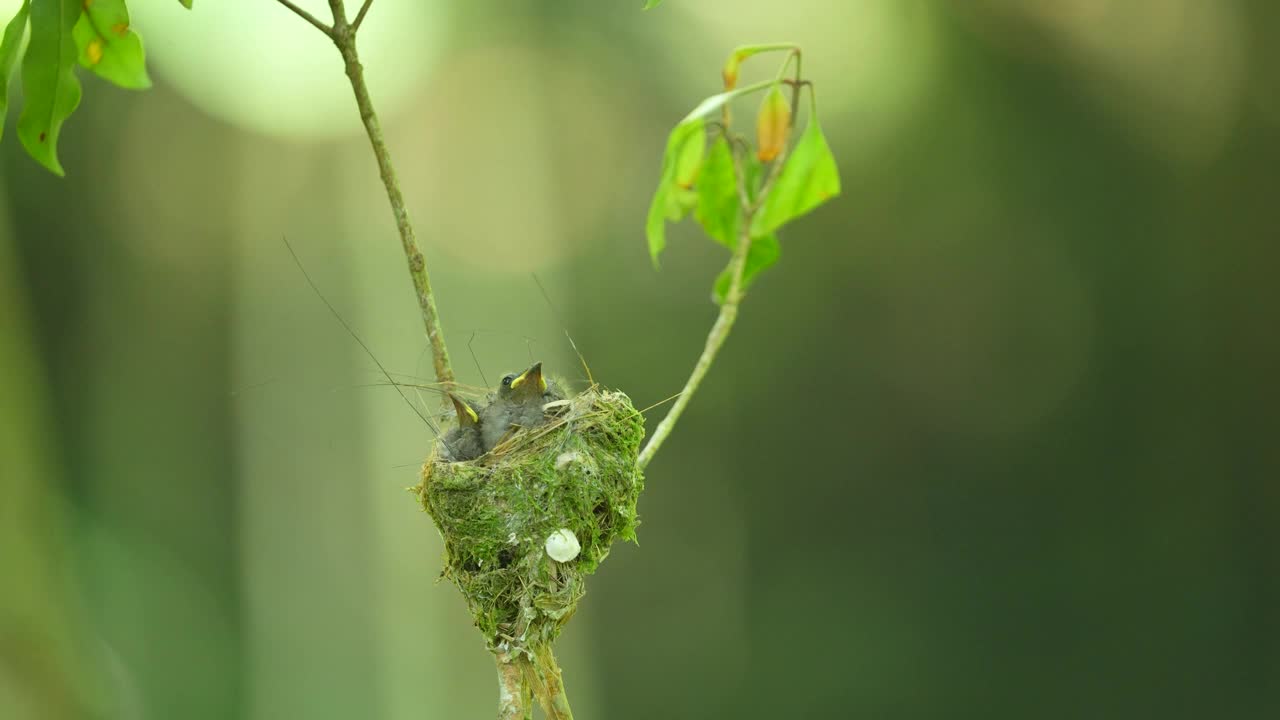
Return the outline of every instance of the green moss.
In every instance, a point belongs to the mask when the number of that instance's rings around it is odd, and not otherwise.
[[[553,641],[584,593],[584,577],[595,571],[616,539],[635,540],[636,505],[644,480],[635,463],[644,433],[643,418],[625,394],[592,388],[568,401],[554,421],[530,431],[523,431],[494,451],[472,462],[440,462],[435,454],[425,463],[417,495],[445,539],[445,574],[459,587],[491,649],[533,653]],[[577,558],[564,563],[553,561],[545,552],[545,539],[560,528],[571,529],[583,547]]]

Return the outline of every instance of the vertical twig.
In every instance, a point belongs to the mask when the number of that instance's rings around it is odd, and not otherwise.
[[[507,652],[496,652],[495,657],[499,681],[499,720],[523,720],[531,716],[531,711],[529,693],[520,664]]]
[[[356,47],[356,31],[372,1],[364,0],[355,24],[348,23],[343,0],[328,0],[334,21],[332,26],[327,26],[288,0],[276,0],[305,19],[331,39],[341,54],[363,123],[379,167],[381,177],[391,206],[414,287],[428,340],[431,348],[436,379],[446,391],[456,384],[425,262],[414,231],[377,115],[371,101]]]
[[[573,714],[564,687],[561,671],[554,657],[551,647],[547,644],[535,649],[535,659],[527,663],[526,668],[527,680],[540,704],[547,720],[573,720]]]
[[[548,714],[548,720],[572,720],[573,716],[565,690],[561,671],[555,658],[550,645],[546,645],[544,652],[540,656],[540,668],[554,714]]]
[[[451,389],[455,381],[423,255],[418,245],[387,146],[364,79],[363,68],[359,60],[354,29],[349,26],[341,12],[342,0],[330,0],[335,9],[334,41],[343,56],[346,72],[352,87],[362,120],[378,163],[382,180],[394,215],[421,312],[427,337],[432,351],[433,364],[437,380],[447,390]]]

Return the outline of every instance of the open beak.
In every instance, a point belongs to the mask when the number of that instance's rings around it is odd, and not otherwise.
[[[511,382],[510,387],[513,391],[519,391],[523,394],[535,395],[539,396],[547,391],[547,383],[542,373],[541,362],[537,362]],[[532,389],[536,388],[536,392]]]
[[[452,393],[449,393],[449,397],[454,405],[460,427],[474,426],[479,424],[479,418],[477,413],[468,403]]]

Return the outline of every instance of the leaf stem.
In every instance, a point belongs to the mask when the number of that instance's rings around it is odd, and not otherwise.
[[[356,26],[347,22],[343,0],[329,0],[334,22],[331,37],[341,54],[362,120],[372,147],[395,219],[431,350],[436,378],[446,391],[453,387],[455,380],[424,258],[418,243],[379,122],[370,97],[356,45]],[[357,19],[358,23],[371,3],[366,0]]]
[[[770,43],[751,45],[744,45],[734,48],[731,54],[747,57],[751,55],[772,51],[787,50],[799,50],[799,44],[788,42],[782,42],[780,43]]]
[[[783,147],[753,202],[748,203],[745,191],[745,170],[740,151],[735,144],[733,156],[740,189],[740,205],[741,209],[739,238],[732,255],[730,265],[730,283],[715,322],[708,334],[704,348],[681,392],[637,458],[637,467],[643,471],[666,440],[702,382],[726,340],[736,320],[740,303],[744,295],[743,276],[752,240],[750,230],[754,216],[759,211],[777,179],[789,153],[790,142],[784,142]],[[791,114],[795,118],[800,94],[800,51],[793,48],[796,64],[796,85],[792,87]],[[787,128],[788,140],[794,128]]]

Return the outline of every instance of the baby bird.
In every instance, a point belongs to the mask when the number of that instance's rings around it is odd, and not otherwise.
[[[470,461],[482,455],[486,450],[482,443],[481,419],[476,410],[464,400],[452,393],[448,393],[457,413],[457,425],[446,432],[442,439],[441,459],[451,462]]]
[[[513,427],[532,428],[544,422],[543,404],[564,399],[564,394],[554,382],[548,382],[542,373],[541,362],[537,362],[521,374],[512,373],[504,376],[489,405],[481,412],[480,429],[484,451],[494,449]]]

